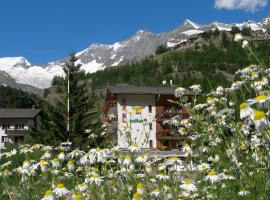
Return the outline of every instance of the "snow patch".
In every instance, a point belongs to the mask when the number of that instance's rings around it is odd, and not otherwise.
[[[92,61],[86,64],[82,64],[82,65],[81,69],[88,73],[93,73],[99,70],[101,70],[103,65],[105,64],[103,63],[99,63],[95,60]]]
[[[23,57],[3,57],[5,58],[0,58],[0,67],[5,67],[3,68],[9,67],[7,68],[12,67],[13,67],[17,65],[30,66],[31,66],[31,64],[28,60]]]
[[[112,45],[112,47],[115,53],[119,48],[121,48],[123,46],[125,45],[123,45],[118,42],[116,42],[116,43]]]
[[[190,30],[182,32],[184,34],[188,36],[197,35],[204,32],[205,31],[195,30]]]
[[[83,54],[88,51],[88,47],[87,49],[81,51],[75,54],[76,57],[78,57],[82,55]]]
[[[200,27],[200,26],[193,22],[188,19],[185,20],[185,25],[187,25],[187,22],[189,24],[196,29],[199,29]]]
[[[110,66],[118,66],[124,59],[122,55],[121,58],[117,61],[116,61]]]
[[[168,48],[172,48],[182,43],[188,41],[185,39],[182,40],[178,42],[176,41],[169,41],[167,42],[167,46]]]
[[[118,55],[114,54],[109,58],[111,59],[113,59]]]

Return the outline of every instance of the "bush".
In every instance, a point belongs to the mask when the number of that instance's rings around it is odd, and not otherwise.
[[[162,45],[158,46],[155,52],[155,55],[157,55],[165,53],[169,50],[165,45]]]

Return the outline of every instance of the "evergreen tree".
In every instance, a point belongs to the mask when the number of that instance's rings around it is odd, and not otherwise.
[[[168,51],[168,49],[165,45],[161,45],[159,46],[158,46],[155,52],[155,55],[158,55],[164,53]]]
[[[68,130],[66,138],[73,142],[77,146],[83,146],[85,147],[89,145],[93,145],[93,141],[87,138],[90,135],[86,133],[98,134],[96,133],[101,130],[97,127],[100,127],[99,117],[98,119],[97,111],[94,106],[94,102],[90,102],[90,98],[87,94],[86,82],[82,81],[81,77],[84,76],[84,71],[81,70],[81,64],[75,64],[77,60],[76,56],[73,54],[71,54],[69,60],[66,65],[63,69],[66,76],[64,87],[65,91],[64,95],[65,97],[65,101],[60,101],[59,104],[64,114],[67,109],[67,101],[69,97],[70,107],[69,105],[70,110],[69,115],[70,116],[69,131]],[[70,82],[69,87],[70,92],[69,95],[67,94],[68,88],[68,83],[67,85],[68,77]]]
[[[233,25],[231,30],[231,34],[234,35],[237,33],[241,33],[241,30],[235,25]]]
[[[243,26],[241,33],[242,31],[242,35],[247,36],[251,36],[252,31],[250,27],[249,26],[245,26],[244,28]]]
[[[84,71],[80,70],[81,66],[74,63],[78,60],[72,53],[68,61],[63,69],[66,77],[64,80],[54,79],[54,86],[59,87],[58,93],[61,97],[57,102],[55,107],[48,104],[44,103],[42,109],[42,113],[38,119],[40,126],[36,129],[32,129],[29,131],[29,135],[26,139],[26,142],[31,143],[41,143],[53,145],[57,145],[60,143],[68,140],[72,142],[76,147],[85,148],[89,146],[100,146],[103,138],[100,136],[101,130],[101,123],[97,114],[94,104],[91,100],[91,96],[87,96],[85,81],[80,77],[85,76]],[[69,117],[70,115],[69,132],[67,129],[67,103],[68,97],[70,102],[70,108]],[[67,94],[68,88],[68,77],[70,83],[69,85],[70,91],[69,95]],[[89,138],[89,134],[93,135],[92,139]]]

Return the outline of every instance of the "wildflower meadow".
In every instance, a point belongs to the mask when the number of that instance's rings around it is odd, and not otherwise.
[[[135,144],[131,144],[127,150],[123,151],[115,147],[90,149],[84,152],[79,149],[73,149],[71,142],[65,142],[58,146],[47,146],[39,144],[31,146],[26,144],[16,148],[1,149],[0,156],[0,199],[40,199],[44,200],[63,199],[88,200],[97,199],[143,200],[154,199],[166,200],[173,199],[248,199],[270,199],[270,131],[269,122],[270,92],[269,87],[270,69],[257,59],[258,63],[244,68],[236,72],[236,81],[228,88],[218,87],[208,94],[201,94],[201,85],[193,85],[189,88],[196,94],[192,102],[187,102],[181,98],[186,89],[179,87],[174,93],[179,99],[175,104],[186,107],[189,114],[189,118],[183,119],[176,116],[165,122],[171,125],[173,133],[183,138],[180,142],[183,147],[184,158],[174,157],[163,158],[159,156],[158,152],[148,149],[141,149]],[[248,51],[256,57],[246,41],[239,35],[235,35],[235,41],[243,43],[243,50]]]

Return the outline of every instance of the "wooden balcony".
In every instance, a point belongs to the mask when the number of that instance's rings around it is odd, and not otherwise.
[[[6,134],[9,136],[24,136],[26,134],[27,130],[25,129],[6,129]]]
[[[165,120],[171,119],[173,117],[177,116],[183,119],[188,117],[188,113],[178,112],[161,112],[156,114],[156,119],[157,121],[161,121],[161,122]]]

